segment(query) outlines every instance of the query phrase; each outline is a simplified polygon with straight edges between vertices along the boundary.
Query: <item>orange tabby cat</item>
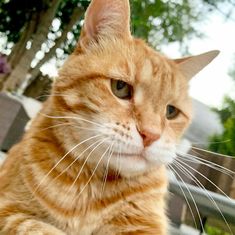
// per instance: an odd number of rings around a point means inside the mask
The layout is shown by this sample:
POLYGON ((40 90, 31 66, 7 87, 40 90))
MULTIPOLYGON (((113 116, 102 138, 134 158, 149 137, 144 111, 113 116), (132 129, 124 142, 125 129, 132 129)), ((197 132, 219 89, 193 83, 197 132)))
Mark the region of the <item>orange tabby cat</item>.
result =
POLYGON ((153 234, 166 235, 168 222, 165 212, 165 200, 167 189, 166 165, 172 162, 175 157, 175 146, 191 119, 191 106, 187 91, 189 79, 209 63, 219 52, 213 51, 198 56, 175 60, 171 60, 153 50, 142 41, 131 37, 129 21, 129 0, 93 0, 87 11, 81 36, 77 48, 64 64, 54 85, 52 94, 20 143, 13 147, 0 171, 0 235, 17 235, 35 234, 52 235, 82 235, 153 234))

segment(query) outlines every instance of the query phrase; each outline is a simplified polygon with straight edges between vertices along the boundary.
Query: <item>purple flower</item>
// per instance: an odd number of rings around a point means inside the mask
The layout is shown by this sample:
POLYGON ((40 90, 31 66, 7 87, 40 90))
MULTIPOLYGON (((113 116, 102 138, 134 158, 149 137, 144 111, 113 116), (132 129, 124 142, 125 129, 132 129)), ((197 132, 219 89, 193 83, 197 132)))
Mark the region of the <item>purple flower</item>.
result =
POLYGON ((0 74, 7 74, 9 73, 11 69, 9 64, 7 62, 7 56, 3 54, 0 53, 0 74))

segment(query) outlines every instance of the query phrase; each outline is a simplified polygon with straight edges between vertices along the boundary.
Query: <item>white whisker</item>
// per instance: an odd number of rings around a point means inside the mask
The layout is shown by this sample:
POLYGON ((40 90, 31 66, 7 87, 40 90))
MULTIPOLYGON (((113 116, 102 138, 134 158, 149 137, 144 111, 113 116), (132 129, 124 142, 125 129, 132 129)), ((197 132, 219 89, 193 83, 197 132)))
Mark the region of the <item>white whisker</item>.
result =
MULTIPOLYGON (((194 198, 191 192, 188 188, 186 184, 182 178, 177 172, 178 171, 174 171, 178 177, 184 185, 186 188, 190 196, 191 197, 195 207, 196 211, 198 215, 201 227, 204 233, 205 233, 204 228, 201 217, 198 207, 194 198)), ((175 166, 180 170, 177 166, 176 164, 175 166)), ((182 190, 182 187, 181 188, 182 190)))
POLYGON ((95 128, 88 128, 72 124, 73 123, 65 122, 67 123, 62 123, 54 125, 41 129, 39 130, 42 131, 49 129, 58 127, 63 126, 71 126, 78 129, 83 130, 97 131, 97 129, 95 128))
MULTIPOLYGON (((191 206, 188 200, 184 191, 178 181, 177 179, 177 183, 181 190, 181 192, 182 192, 188 206, 194 222, 195 226, 196 230, 197 229, 197 225, 195 217, 191 206)), ((177 177, 178 175, 178 174, 172 166, 168 165, 168 166, 170 169, 171 170, 172 170, 174 174, 176 174, 177 177)))
POLYGON ((34 195, 44 181, 49 175, 63 160, 74 150, 82 144, 92 139, 97 138, 97 137, 102 136, 102 134, 98 134, 98 135, 93 136, 84 140, 81 142, 77 144, 73 147, 65 154, 61 157, 59 161, 53 166, 49 172, 45 175, 37 186, 35 190, 33 192, 34 195))
POLYGON ((55 128, 61 126, 71 125, 69 124, 71 123, 62 123, 54 125, 41 129, 40 130, 40 131, 49 130, 47 129, 55 128))
POLYGON ((107 152, 111 147, 112 149, 113 143, 112 146, 107 147, 106 151, 104 152, 100 158, 100 159, 97 163, 97 164, 92 173, 86 184, 84 186, 76 197, 76 198, 80 196, 90 182, 96 171, 100 163, 107 152))
POLYGON ((121 144, 119 144, 118 152, 117 161, 117 168, 116 173, 116 177, 117 179, 119 174, 120 176, 121 168, 121 164, 120 160, 121 156, 121 144))
POLYGON ((56 176, 53 180, 56 180, 58 178, 65 172, 78 160, 79 160, 80 157, 89 149, 98 143, 100 143, 103 139, 102 140, 98 140, 93 143, 90 145, 77 156, 72 162, 72 163, 69 164, 60 174, 56 176))
POLYGON ((207 166, 212 169, 217 170, 217 171, 227 175, 231 178, 233 179, 234 178, 233 175, 234 174, 233 172, 229 172, 230 170, 213 162, 203 159, 198 158, 198 159, 193 155, 188 155, 190 154, 185 155, 178 153, 177 154, 178 158, 183 159, 185 161, 194 163, 199 164, 201 164, 207 166))
MULTIPOLYGON (((233 174, 234 176, 235 174, 235 172, 225 167, 215 163, 211 161, 207 160, 203 158, 198 157, 194 155, 187 153, 188 154, 182 153, 184 154, 179 153, 176 155, 180 155, 183 158, 193 159, 191 158, 198 160, 199 162, 205 164, 203 163, 207 163, 209 166, 212 165, 219 168, 217 169, 221 169, 223 172, 224 173, 230 176, 231 178, 233 174)), ((203 156, 202 154, 201 156, 203 156)))
POLYGON ((219 157, 234 158, 235 156, 231 156, 218 153, 213 152, 211 151, 196 147, 192 146, 192 149, 194 149, 207 153, 213 154, 213 156, 219 157))
POLYGON ((178 165, 179 168, 177 169, 181 170, 182 173, 188 177, 189 177, 196 183, 198 187, 203 189, 207 196, 217 209, 219 212, 225 223, 227 227, 231 233, 232 235, 233 233, 230 226, 229 225, 221 210, 213 198, 207 191, 200 181, 185 167, 178 162, 174 162, 178 165))
POLYGON ((54 93, 56 94, 52 94, 37 96, 35 99, 37 100, 44 97, 71 97, 71 95, 59 94, 58 94, 54 93))
POLYGON ((104 181, 102 187, 102 191, 101 189, 102 195, 104 193, 105 185, 107 179, 108 173, 109 163, 110 161, 114 150, 112 149, 110 149, 109 153, 111 154, 109 155, 106 167, 104 177, 104 181))
POLYGON ((42 115, 49 118, 56 119, 72 119, 80 121, 83 121, 88 123, 93 124, 100 127, 106 127, 106 126, 99 123, 94 122, 90 120, 87 120, 87 119, 75 116, 51 116, 43 113, 39 113, 42 115))
MULTIPOLYGON (((227 172, 232 173, 230 174, 235 175, 235 172, 230 169, 215 163, 216 162, 209 161, 203 158, 204 157, 205 157, 204 155, 192 149, 192 153, 193 151, 194 153, 199 155, 200 157, 195 156, 190 154, 189 155, 193 156, 198 159, 201 159, 202 161, 210 163, 222 169, 227 172)), ((221 157, 220 155, 219 157, 221 157)))
MULTIPOLYGON (((190 140, 190 144, 194 145, 192 146, 199 145, 203 145, 207 144, 205 145, 211 144, 215 144, 226 143, 231 141, 231 139, 226 139, 228 140, 218 141, 204 142, 191 142, 190 140)), ((182 143, 178 143, 180 144, 175 144, 178 146, 182 146, 182 143)))
POLYGON ((81 167, 81 168, 75 179, 69 189, 68 191, 69 193, 74 186, 82 172, 89 158, 96 149, 108 139, 110 138, 106 138, 104 139, 97 144, 88 155, 85 160, 82 166, 81 167))
POLYGON ((225 197, 231 201, 233 200, 229 197, 228 196, 225 192, 221 189, 213 182, 205 176, 200 172, 192 167, 188 164, 187 164, 179 159, 175 160, 179 162, 177 163, 180 163, 181 167, 183 163, 187 168, 188 168, 192 170, 198 174, 205 179, 220 191, 225 197))

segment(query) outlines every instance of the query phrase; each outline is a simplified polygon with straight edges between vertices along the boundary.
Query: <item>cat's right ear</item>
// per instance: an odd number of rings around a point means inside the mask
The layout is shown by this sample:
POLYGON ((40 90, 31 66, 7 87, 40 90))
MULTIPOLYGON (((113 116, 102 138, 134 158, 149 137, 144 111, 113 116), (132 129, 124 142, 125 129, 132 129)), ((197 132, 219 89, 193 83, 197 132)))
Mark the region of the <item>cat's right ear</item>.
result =
POLYGON ((131 38, 130 25, 130 11, 129 0, 92 0, 85 14, 85 18, 79 41, 79 46, 84 47, 88 46, 91 42, 98 42, 100 38, 107 37, 112 38, 110 37, 127 38, 125 39, 131 38))
POLYGON ((198 55, 174 60, 179 67, 180 70, 185 77, 189 80, 202 70, 205 67, 219 54, 219 52, 218 50, 214 50, 212 51, 211 51, 198 55))

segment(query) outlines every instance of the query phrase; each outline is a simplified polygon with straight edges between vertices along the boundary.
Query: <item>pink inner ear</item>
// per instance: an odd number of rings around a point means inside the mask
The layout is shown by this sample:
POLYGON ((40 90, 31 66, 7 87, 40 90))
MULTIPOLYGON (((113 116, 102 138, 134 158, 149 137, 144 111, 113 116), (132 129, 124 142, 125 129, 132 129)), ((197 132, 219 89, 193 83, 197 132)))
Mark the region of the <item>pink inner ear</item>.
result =
POLYGON ((130 27, 129 18, 130 14, 129 1, 127 0, 92 0, 89 6, 85 16, 84 28, 83 29, 85 34, 84 35, 90 39, 95 39, 99 36, 114 36, 129 37, 131 36, 130 31, 130 27))
POLYGON ((92 38, 99 33, 98 32, 98 25, 102 23, 102 18, 105 16, 102 16, 102 12, 99 5, 95 4, 88 9, 88 11, 86 15, 85 22, 84 24, 87 35, 88 36, 92 38))

